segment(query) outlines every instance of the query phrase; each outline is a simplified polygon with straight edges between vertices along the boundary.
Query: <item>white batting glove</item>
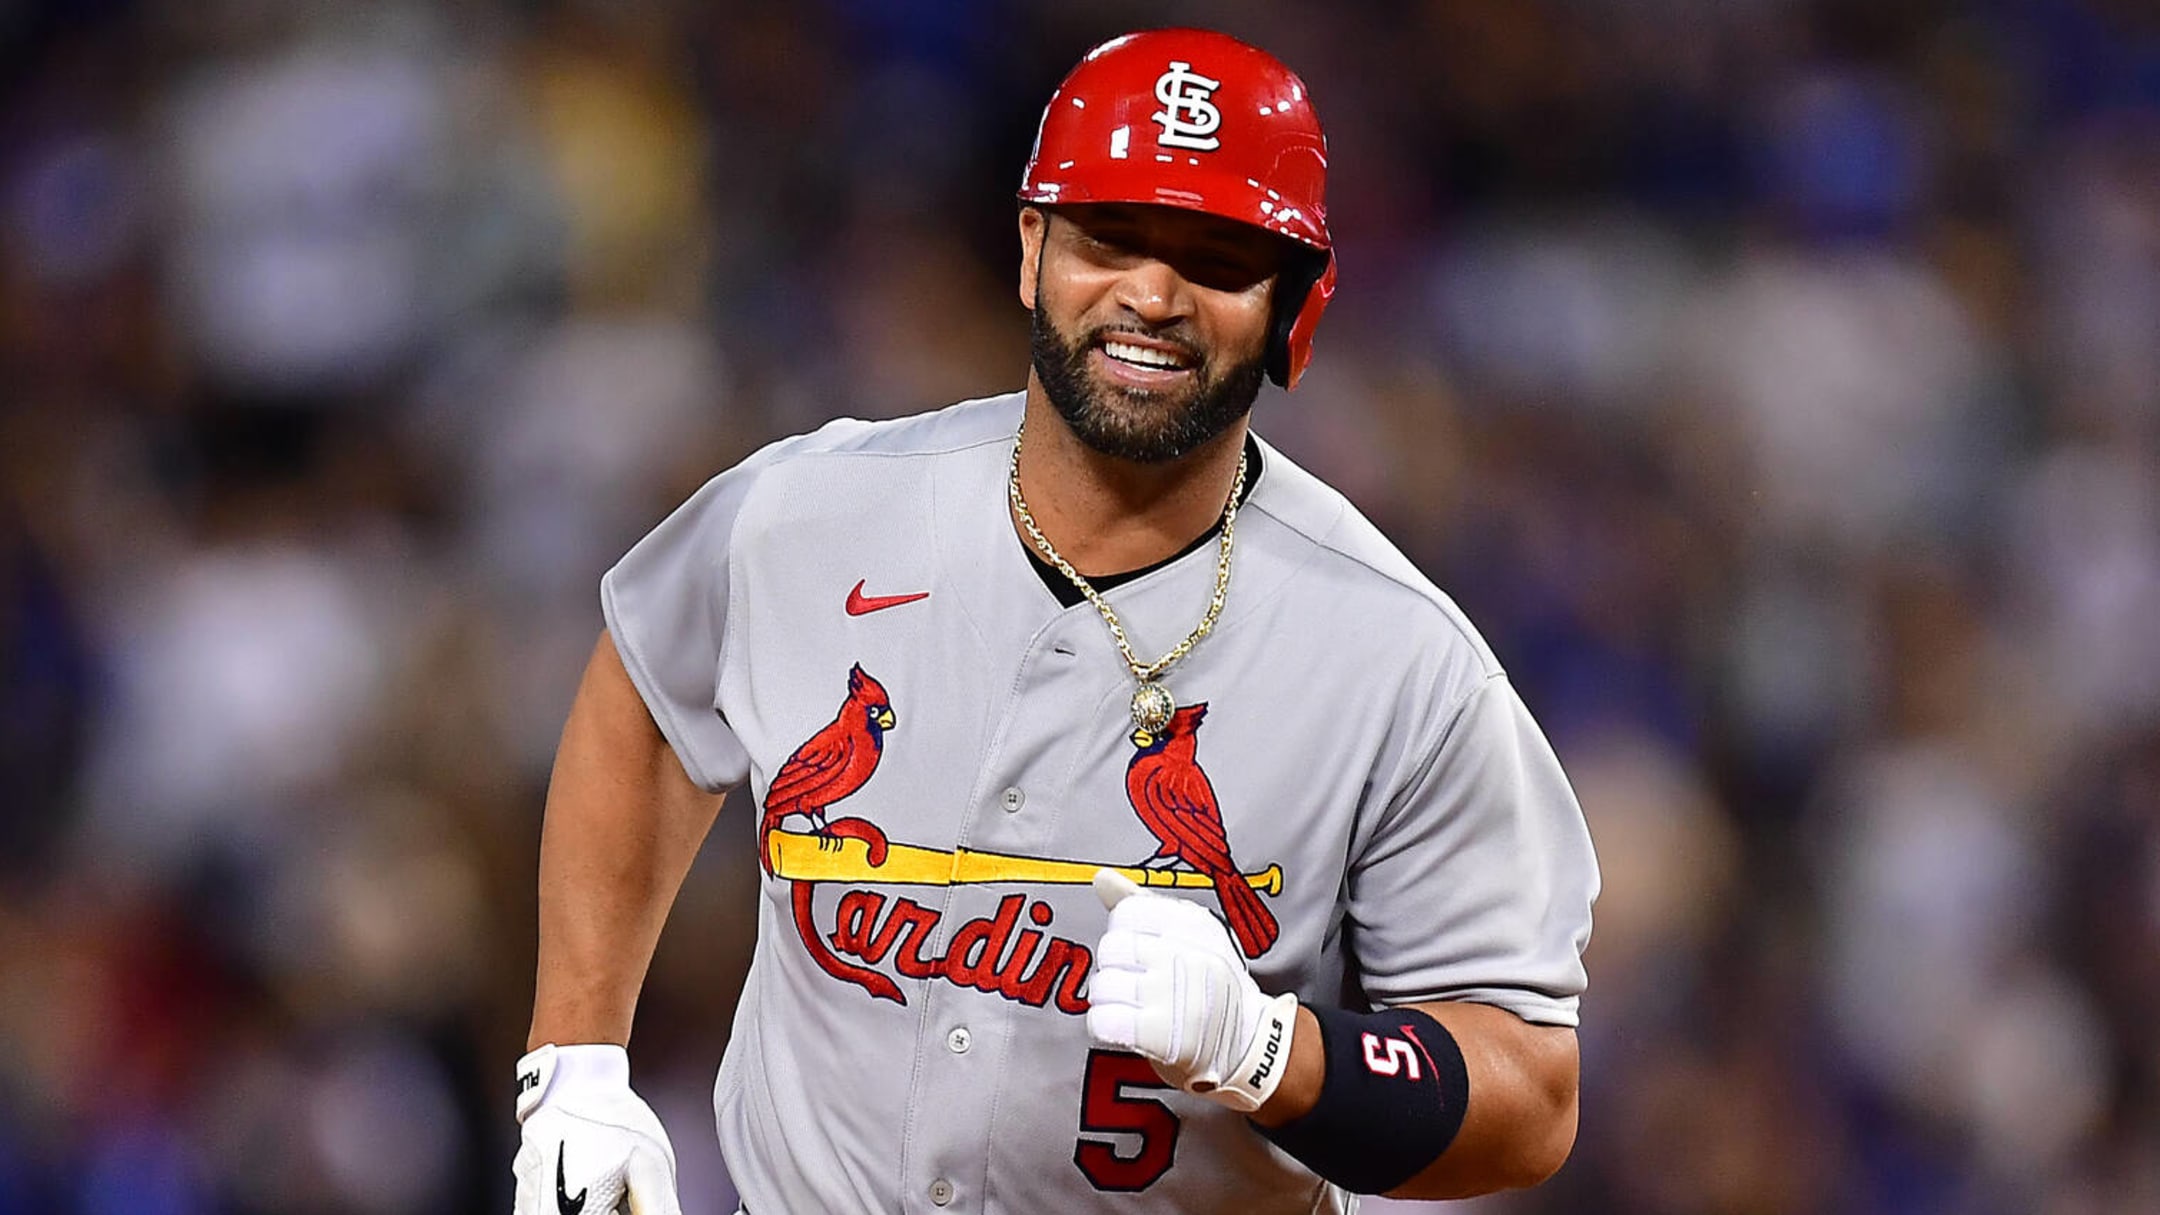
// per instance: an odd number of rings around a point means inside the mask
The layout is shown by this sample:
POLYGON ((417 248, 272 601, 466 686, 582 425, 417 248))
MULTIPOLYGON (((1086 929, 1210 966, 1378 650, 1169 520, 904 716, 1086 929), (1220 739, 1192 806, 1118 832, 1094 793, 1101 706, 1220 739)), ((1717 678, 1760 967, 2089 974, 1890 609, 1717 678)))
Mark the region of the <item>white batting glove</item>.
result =
POLYGON ((516 1180, 515 1215, 613 1215, 619 1207, 635 1215, 681 1215, 676 1186, 676 1161, 671 1144, 656 1114, 630 1089, 627 1053, 620 1045, 549 1045, 531 1052, 518 1062, 517 1116, 522 1126, 522 1144, 512 1164, 516 1180))
POLYGON ((1097 948, 1086 1022, 1096 1045, 1146 1056, 1164 1081, 1242 1112, 1255 1111, 1275 1092, 1287 1068, 1297 1006, 1295 995, 1267 996, 1258 989, 1223 924, 1198 904, 1146 891, 1118 872, 1100 868, 1092 885, 1110 912, 1108 926, 1097 948))

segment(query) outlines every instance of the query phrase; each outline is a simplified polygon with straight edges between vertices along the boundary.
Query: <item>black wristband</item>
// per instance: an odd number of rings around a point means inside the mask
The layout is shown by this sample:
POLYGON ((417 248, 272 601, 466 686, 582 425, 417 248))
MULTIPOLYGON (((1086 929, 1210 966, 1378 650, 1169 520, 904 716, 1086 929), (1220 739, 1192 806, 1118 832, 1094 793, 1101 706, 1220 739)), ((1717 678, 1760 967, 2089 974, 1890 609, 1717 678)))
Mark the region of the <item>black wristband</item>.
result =
POLYGON ((1448 1030, 1428 1014, 1408 1007, 1365 1014, 1307 1005, 1319 1026, 1325 1063, 1321 1092, 1311 1111, 1277 1128, 1259 1127, 1264 1136, 1326 1180, 1358 1194, 1382 1194, 1405 1183, 1442 1155, 1460 1130, 1470 1095, 1466 1068, 1460 1048, 1448 1030))

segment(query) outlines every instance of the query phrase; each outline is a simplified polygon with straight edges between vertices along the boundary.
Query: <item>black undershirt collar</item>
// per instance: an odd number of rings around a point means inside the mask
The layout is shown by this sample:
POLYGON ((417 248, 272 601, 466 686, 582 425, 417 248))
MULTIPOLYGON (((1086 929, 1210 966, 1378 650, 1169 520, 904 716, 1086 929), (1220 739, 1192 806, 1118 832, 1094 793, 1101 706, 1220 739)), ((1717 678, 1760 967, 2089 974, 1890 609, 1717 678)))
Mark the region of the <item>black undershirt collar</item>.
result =
MULTIPOLYGON (((1215 524, 1178 552, 1164 559, 1136 569, 1113 574, 1088 577, 1089 583, 1100 593, 1155 572, 1189 555, 1214 541, 1220 532, 1221 522, 1219 517, 1215 524)), ((1052 595, 1064 606, 1069 607, 1085 602, 1085 595, 1065 575, 1041 556, 1034 546, 1023 538, 1021 542, 1036 572, 1052 595)), ((1260 477, 1262 457, 1257 441, 1248 433, 1245 444, 1248 473, 1239 503, 1241 508, 1250 497, 1260 477)))

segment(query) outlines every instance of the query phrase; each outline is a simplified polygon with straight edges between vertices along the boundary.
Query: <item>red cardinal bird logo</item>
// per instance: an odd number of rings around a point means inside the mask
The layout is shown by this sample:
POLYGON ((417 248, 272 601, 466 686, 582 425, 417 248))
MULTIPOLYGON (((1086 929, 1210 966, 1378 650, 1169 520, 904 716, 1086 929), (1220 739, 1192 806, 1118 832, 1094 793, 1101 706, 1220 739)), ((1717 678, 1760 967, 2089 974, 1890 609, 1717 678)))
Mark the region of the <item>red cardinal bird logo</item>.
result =
POLYGON ((884 687, 857 663, 849 671, 847 696, 834 719, 801 745, 778 770, 766 794, 759 834, 759 860, 769 876, 773 872, 768 840, 772 831, 790 814, 806 815, 816 833, 835 848, 844 836, 866 840, 872 865, 882 864, 887 845, 883 833, 868 821, 854 817, 827 822, 827 808, 860 790, 874 773, 880 761, 885 733, 896 726, 896 718, 884 687))
POLYGON ((1208 707, 1202 703, 1178 709, 1164 730, 1136 729, 1130 737, 1137 750, 1129 765, 1125 783, 1129 799, 1139 819, 1162 841, 1159 851, 1142 864, 1152 867, 1180 862, 1210 877, 1226 921, 1246 957, 1257 958, 1275 943, 1280 925, 1242 876, 1229 851, 1224 824, 1212 785, 1196 760, 1197 732, 1208 707))

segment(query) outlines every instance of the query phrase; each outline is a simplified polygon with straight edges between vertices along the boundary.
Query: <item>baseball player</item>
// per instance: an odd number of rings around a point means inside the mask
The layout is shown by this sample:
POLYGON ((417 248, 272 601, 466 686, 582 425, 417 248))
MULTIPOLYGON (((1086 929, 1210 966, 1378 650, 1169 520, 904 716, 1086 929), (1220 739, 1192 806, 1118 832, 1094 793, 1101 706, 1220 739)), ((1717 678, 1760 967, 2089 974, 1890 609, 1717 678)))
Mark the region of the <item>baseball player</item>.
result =
POLYGON ((1548 745, 1472 625, 1343 498, 1247 430, 1260 378, 1295 385, 1336 278, 1324 203, 1325 143, 1303 82, 1268 55, 1221 34, 1173 29, 1120 37, 1091 51, 1051 97, 1019 193, 1019 297, 1034 319, 1026 390, 883 424, 843 421, 772 445, 709 482, 603 578, 605 624, 566 725, 548 798, 540 870, 540 961, 529 1054, 518 1065, 517 1210, 526 1215, 677 1211, 669 1136, 630 1086, 626 1051, 637 993, 671 902, 725 790, 747 781, 757 804, 759 938, 713 1098, 721 1147, 747 1212, 1351 1211, 1360 1192, 1445 1198, 1537 1183, 1566 1159, 1576 1120, 1576 1025, 1596 867, 1580 812, 1548 745))

